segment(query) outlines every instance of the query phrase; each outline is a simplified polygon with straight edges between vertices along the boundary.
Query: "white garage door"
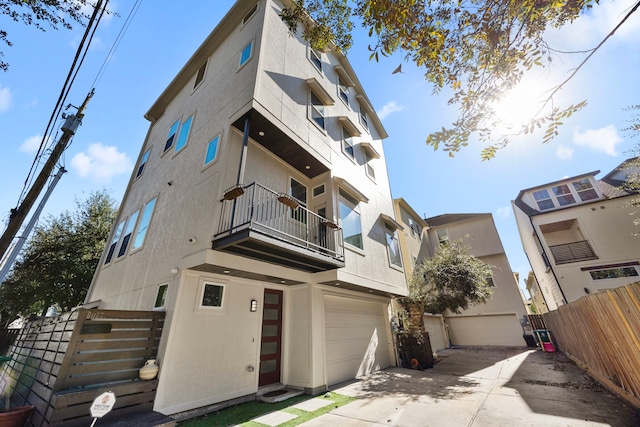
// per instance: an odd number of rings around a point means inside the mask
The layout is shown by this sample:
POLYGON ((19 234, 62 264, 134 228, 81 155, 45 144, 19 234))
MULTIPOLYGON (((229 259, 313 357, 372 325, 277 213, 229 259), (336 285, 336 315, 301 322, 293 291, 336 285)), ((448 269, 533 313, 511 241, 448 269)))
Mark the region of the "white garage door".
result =
POLYGON ((388 325, 385 304, 361 301, 348 298, 325 296, 325 329, 327 384, 331 385, 358 377, 386 367, 390 366, 390 340, 387 335, 388 325))
POLYGON ((506 314, 502 315, 453 316, 445 317, 445 321, 448 325, 448 330, 452 345, 493 345, 516 346, 526 346, 526 343, 523 338, 523 332, 516 314, 506 314))
POLYGON ((443 327, 443 319, 442 315, 433 315, 425 314, 423 317, 425 328, 429 335, 431 347, 433 352, 444 349, 448 347, 444 334, 443 327))

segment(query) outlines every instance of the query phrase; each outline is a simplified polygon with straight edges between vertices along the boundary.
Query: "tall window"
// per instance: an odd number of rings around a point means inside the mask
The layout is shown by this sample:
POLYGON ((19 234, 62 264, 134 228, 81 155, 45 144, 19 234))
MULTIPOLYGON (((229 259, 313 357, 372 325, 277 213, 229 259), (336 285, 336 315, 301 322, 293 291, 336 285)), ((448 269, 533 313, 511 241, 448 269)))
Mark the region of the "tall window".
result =
POLYGON ((360 214, 357 207, 358 203, 355 199, 341 190, 339 192, 339 202, 340 224, 343 230, 343 236, 344 242, 359 249, 363 249, 363 243, 361 223, 360 214))
POLYGON ((436 232, 439 243, 439 244, 444 245, 448 245, 449 243, 449 237, 447 229, 440 229, 436 231, 436 232))
POLYGON ((252 46, 253 48, 253 41, 252 39, 245 47, 241 52, 240 61, 239 65, 242 66, 250 59, 251 59, 253 51, 252 46))
POLYGON ((307 187, 299 182, 293 178, 290 178, 290 195, 299 201, 302 205, 293 210, 291 214, 293 218, 299 221, 306 223, 306 215, 307 193, 307 187))
POLYGON ((194 89, 203 81, 205 74, 207 64, 207 60, 198 70, 195 81, 194 88, 194 89))
POLYGON ((108 264, 112 259, 116 248, 123 230, 124 229, 125 221, 121 221, 118 225, 112 239, 104 264, 108 264))
POLYGON ((311 118, 321 129, 325 129, 325 118, 324 105, 320 99, 312 92, 310 92, 310 114, 311 118))
POLYGON ((175 151, 177 152, 186 146, 193 118, 191 115, 182 125, 178 139, 176 143, 175 151))
POLYGON ((136 224, 139 213, 139 210, 132 214, 127 221, 122 242, 119 249, 117 257, 119 258, 125 255, 132 235, 134 229, 136 224))
POLYGON ((369 129, 368 124, 367 115, 365 110, 361 103, 360 105, 359 103, 359 118, 360 122, 364 128, 368 130, 369 129))
POLYGON ((388 226, 385 226, 388 255, 390 264, 397 267, 402 268, 402 263, 399 244, 397 234, 397 230, 389 228, 388 226))
POLYGON ((219 143, 220 135, 218 135, 210 141, 207 146, 207 149, 205 158, 204 165, 207 165, 212 162, 217 158, 218 147, 219 143))
POLYGON ((134 241, 132 246, 132 250, 138 249, 143 245, 149 225, 154 209, 156 198, 154 198, 146 204, 139 224, 136 233, 134 241))
POLYGON ((148 149, 143 155, 140 161, 136 174, 136 178, 140 176, 142 174, 147 161, 150 153, 150 149, 148 149))
POLYGON ((345 102, 345 104, 349 105, 349 97, 348 93, 349 89, 347 85, 338 77, 338 90, 340 98, 345 102))
POLYGON ((309 59, 318 71, 322 72, 322 56, 321 52, 315 49, 311 48, 309 49, 310 55, 309 59))
POLYGON ((354 154, 353 137, 344 127, 342 130, 342 148, 344 153, 353 160, 355 158, 354 154))
POLYGON ((166 143, 165 142, 164 152, 165 152, 170 148, 172 147, 178 128, 180 124, 180 120, 177 120, 170 128, 166 143))
POLYGON ((367 150, 364 150, 365 162, 365 172, 368 177, 375 181, 375 170, 373 167, 372 163, 373 159, 367 150))

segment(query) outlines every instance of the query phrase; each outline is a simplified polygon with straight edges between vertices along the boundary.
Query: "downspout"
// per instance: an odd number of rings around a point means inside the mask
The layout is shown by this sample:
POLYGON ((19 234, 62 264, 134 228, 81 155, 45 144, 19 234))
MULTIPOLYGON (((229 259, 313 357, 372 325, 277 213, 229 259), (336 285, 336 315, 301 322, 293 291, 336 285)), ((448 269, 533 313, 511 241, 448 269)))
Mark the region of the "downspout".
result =
MULTIPOLYGON (((547 307, 548 310, 548 304, 544 294, 545 293, 541 291, 543 290, 539 288, 541 294, 545 304, 547 307)), ((536 275, 534 269, 533 271, 533 267, 531 272, 532 272, 535 279, 538 284, 538 288, 540 283, 536 275)), ((531 267, 531 262, 528 254, 525 251, 525 256, 526 256, 529 262, 529 263, 531 267)))
MULTIPOLYGON (((242 189, 240 195, 244 193, 244 189, 243 189, 241 184, 244 179, 244 175, 246 166, 246 160, 248 148, 248 143, 250 128, 250 117, 248 114, 245 118, 244 125, 243 138, 241 151, 240 156, 239 166, 236 184, 234 188, 240 190, 238 189, 242 189)), ((234 227, 235 213, 237 205, 237 195, 233 200, 232 212, 231 213, 229 234, 231 235, 234 227)))
MULTIPOLYGON (((564 304, 568 304, 566 297, 563 291, 562 287, 550 260, 545 251, 544 247, 537 231, 535 227, 533 222, 532 217, 529 217, 532 228, 537 239, 543 254, 547 257, 549 267, 557 284, 562 296, 564 304)), ((545 302, 546 304, 546 299, 545 302)))

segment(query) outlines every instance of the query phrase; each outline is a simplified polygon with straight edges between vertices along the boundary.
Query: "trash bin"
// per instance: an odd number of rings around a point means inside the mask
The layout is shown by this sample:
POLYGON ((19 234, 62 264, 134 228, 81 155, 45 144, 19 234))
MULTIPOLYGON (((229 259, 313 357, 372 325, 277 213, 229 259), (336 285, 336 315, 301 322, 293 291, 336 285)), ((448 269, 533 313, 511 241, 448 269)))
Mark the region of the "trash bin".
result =
POLYGON ((544 352, 556 352, 555 348, 551 339, 551 334, 549 330, 543 329, 539 329, 533 331, 536 338, 541 347, 544 352))

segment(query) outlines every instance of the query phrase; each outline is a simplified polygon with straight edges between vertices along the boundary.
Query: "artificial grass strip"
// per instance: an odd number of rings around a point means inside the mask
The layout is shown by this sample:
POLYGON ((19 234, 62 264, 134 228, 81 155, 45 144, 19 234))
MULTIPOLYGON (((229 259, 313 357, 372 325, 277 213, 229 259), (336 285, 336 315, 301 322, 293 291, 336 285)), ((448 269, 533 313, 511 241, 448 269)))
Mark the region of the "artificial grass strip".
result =
POLYGON ((223 409, 214 413, 188 421, 178 423, 178 427, 226 427, 232 425, 240 425, 244 427, 263 427, 266 425, 252 421, 250 421, 254 418, 279 410, 296 415, 298 417, 280 425, 277 427, 293 427, 329 412, 350 402, 357 399, 350 397, 331 392, 327 397, 321 396, 317 398, 334 401, 333 403, 323 407, 313 412, 308 412, 290 407, 313 397, 306 395, 294 397, 283 402, 273 403, 274 404, 254 401, 223 409))

